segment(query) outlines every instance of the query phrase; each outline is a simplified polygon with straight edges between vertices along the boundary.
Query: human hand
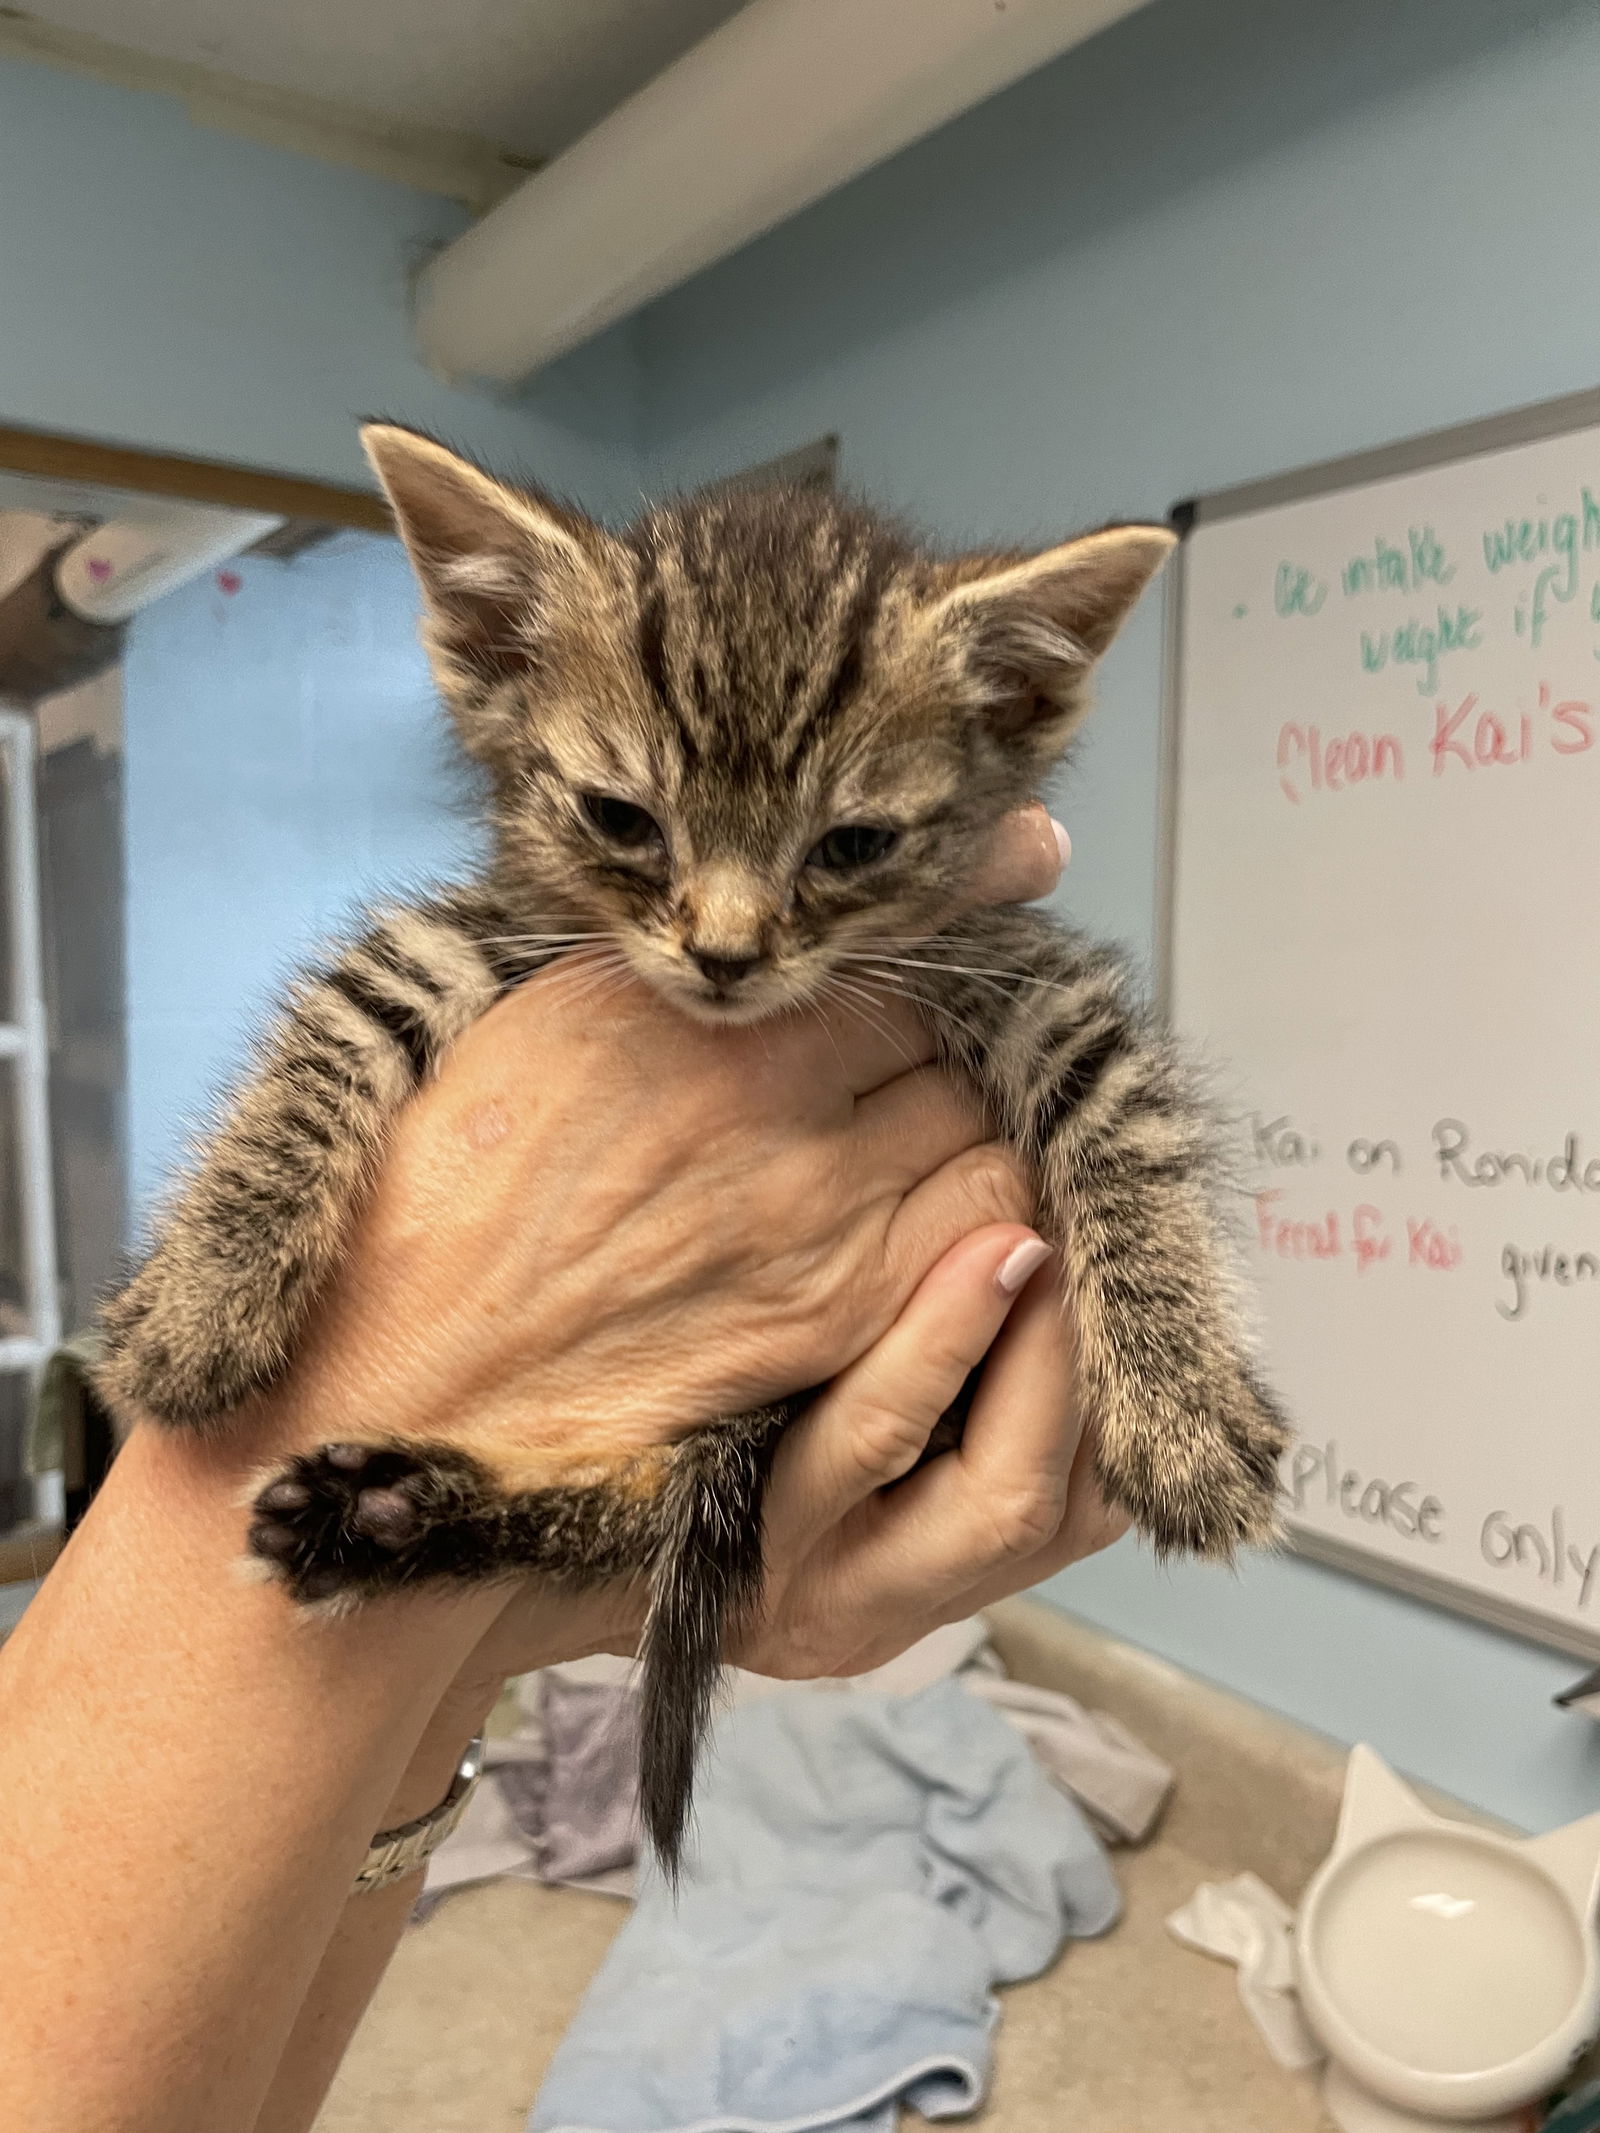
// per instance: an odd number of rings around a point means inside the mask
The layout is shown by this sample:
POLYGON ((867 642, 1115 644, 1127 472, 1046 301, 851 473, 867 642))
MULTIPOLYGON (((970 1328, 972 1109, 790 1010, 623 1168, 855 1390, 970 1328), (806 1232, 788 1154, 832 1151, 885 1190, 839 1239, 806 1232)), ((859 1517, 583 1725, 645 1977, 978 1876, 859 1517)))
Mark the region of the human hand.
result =
MULTIPOLYGON (((356 1236, 290 1378, 248 1443, 251 1462, 315 1441, 377 1433, 493 1442, 557 1469, 576 1455, 608 1460, 833 1375, 885 1329, 923 1273, 953 1240, 983 1222, 1025 1215, 1028 1195, 1010 1155, 992 1143, 975 1095, 933 1062, 933 1044, 907 1005, 886 1000, 864 1019, 846 1003, 744 1028, 704 1028, 637 983, 623 985, 574 956, 521 987, 463 1034, 438 1077, 401 1114, 356 1236)), ((1059 874, 1059 842, 1042 808, 1006 818, 972 898, 1040 894, 1059 874)))
POLYGON ((1043 898, 1055 888, 1071 857, 1071 842, 1065 827, 1041 805, 1034 804, 1005 816, 998 825, 978 871, 969 884, 959 908, 1029 902, 1043 898))
MULTIPOLYGON (((573 1595, 530 1584, 518 1593, 463 1668, 455 1692, 431 1730, 438 1743, 410 1796, 423 1797, 459 1737, 465 1737, 505 1676, 560 1658, 601 1650, 632 1650, 646 1601, 641 1587, 613 1586, 573 1595)), ((821 1639, 823 1616, 844 1588, 823 1574, 825 1562, 837 1569, 860 1568, 860 1551, 876 1515, 868 1500, 886 1473, 849 1495, 829 1522, 831 1499, 813 1464, 856 1410, 840 1407, 838 1391, 821 1400, 785 1446, 769 1500, 769 1533, 807 1537, 813 1576, 799 1581, 794 1608, 767 1614, 767 1636, 791 1640, 787 1657, 774 1645, 771 1655, 776 1671, 794 1670, 801 1642, 821 1639), (803 1498, 807 1508, 791 1516, 785 1507, 803 1498)), ((968 890, 973 903, 1029 900, 1053 889, 1070 850, 1065 831, 1041 807, 1031 807, 1001 822, 984 866, 968 890)), ((1035 1290, 1021 1312, 1031 1328, 1012 1363, 998 1356, 990 1366, 989 1383, 1026 1401, 1061 1402, 1071 1386, 1068 1336, 1056 1322, 1042 1324, 1035 1290)), ((1058 1528, 1063 1561, 1099 1542, 1097 1496, 1085 1478, 1087 1454, 1077 1455, 1077 1426, 1070 1402, 1059 1414, 1065 1433, 1027 1480, 1054 1492, 1067 1472, 1071 1482, 1068 1512, 1058 1528)), ((910 1612, 898 1618, 894 1634, 906 1643, 924 1632, 955 1559, 950 1553, 922 1580, 910 1612)), ((997 1234, 968 1240, 950 1273, 940 1272, 930 1293, 937 1298, 946 1280, 983 1282, 987 1277, 966 1252, 998 1249, 1005 1239, 997 1234)), ((1057 1563, 1035 1563, 1024 1555, 991 1567, 992 1596, 1047 1574, 1057 1563)), ((919 1445, 962 1381, 960 1372, 948 1395, 926 1414, 905 1424, 919 1445)), ((992 1297, 985 1296, 979 1314, 988 1326, 972 1355, 981 1357, 994 1326, 992 1297)), ((953 1469, 941 1478, 939 1512, 971 1517, 971 1505, 943 1504, 953 1469)), ((969 1489, 988 1466, 971 1467, 972 1452, 962 1470, 969 1489)), ((979 1457, 986 1462, 980 1423, 974 1422, 979 1457)), ((955 1605, 959 1584, 944 1592, 944 1606, 955 1605)), ((1025 1443, 1013 1449, 1025 1468, 1030 1452, 1025 1443)), ((1016 1231, 1012 1243, 1026 1241, 1030 1233, 1016 1231)), ((986 1391, 984 1414, 996 1395, 986 1391)))
MULTIPOLYGON (((781 1443, 765 1500, 766 1577, 761 1615, 741 1626, 729 1660, 779 1678, 850 1675, 882 1663, 942 1623, 963 1618, 1111 1544, 1129 1529, 1127 1516, 1107 1506, 1093 1474, 1093 1436, 1085 1431, 1075 1396, 1073 1330, 1043 1244, 1021 1225, 996 1225, 963 1238, 931 1269, 891 1328, 821 1394, 781 1443), (936 1422, 957 1396, 971 1368, 988 1357, 960 1446, 913 1471, 936 1422), (1009 1262, 1013 1274, 1035 1267, 1018 1294, 997 1278, 1009 1262)), ((462 1670, 462 1695, 480 1710, 503 1678, 562 1657, 635 1648, 648 1598, 641 1586, 620 1584, 569 1598, 532 1584, 518 1589, 462 1670)))
POLYGON ((1077 1402, 1075 1338, 1055 1267, 1045 1258, 1014 1300, 998 1289, 994 1270, 1018 1249, 1009 1230, 987 1230, 961 1240, 927 1276, 894 1326, 817 1400, 780 1446, 766 1508, 767 1585, 762 1616, 747 1627, 732 1657, 753 1670, 782 1678, 855 1674, 879 1665, 943 1623, 960 1620, 1110 1545, 1130 1529, 1130 1519, 1106 1503, 1094 1474, 1095 1443, 1077 1402), (929 1434, 979 1362, 984 1370, 958 1446, 917 1467, 929 1434))

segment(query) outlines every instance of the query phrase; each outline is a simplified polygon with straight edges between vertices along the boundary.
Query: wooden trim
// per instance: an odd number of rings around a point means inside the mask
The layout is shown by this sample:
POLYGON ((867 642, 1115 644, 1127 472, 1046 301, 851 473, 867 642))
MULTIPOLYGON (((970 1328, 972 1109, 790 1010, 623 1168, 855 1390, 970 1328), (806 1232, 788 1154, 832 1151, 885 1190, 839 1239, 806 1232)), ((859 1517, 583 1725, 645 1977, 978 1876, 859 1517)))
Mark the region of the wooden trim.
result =
POLYGON ((393 532, 393 521, 385 504, 376 493, 219 462, 177 456, 0 425, 0 468, 13 473, 95 484, 118 490, 160 495, 377 532, 393 532))

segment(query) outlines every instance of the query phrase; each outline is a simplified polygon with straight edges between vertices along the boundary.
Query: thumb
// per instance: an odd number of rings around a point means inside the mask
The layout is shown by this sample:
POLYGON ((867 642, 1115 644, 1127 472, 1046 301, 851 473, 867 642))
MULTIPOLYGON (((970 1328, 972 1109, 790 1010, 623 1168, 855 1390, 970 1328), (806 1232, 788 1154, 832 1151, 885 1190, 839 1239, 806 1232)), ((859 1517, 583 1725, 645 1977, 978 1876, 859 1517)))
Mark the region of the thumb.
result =
POLYGON ((996 826, 985 858, 960 899, 961 907, 1029 902, 1047 896, 1056 886, 1070 858, 1071 844, 1065 828, 1051 817, 1043 806, 1036 804, 1004 816, 996 826))
POLYGON ((804 1550, 870 1495, 906 1474, 919 1458, 936 1423, 956 1398, 970 1372, 983 1360, 1024 1286, 1049 1256, 1049 1248, 1034 1232, 1019 1224, 993 1224, 960 1239, 930 1270, 888 1330, 825 1389, 781 1445, 768 1501, 767 1536, 772 1551, 804 1550))

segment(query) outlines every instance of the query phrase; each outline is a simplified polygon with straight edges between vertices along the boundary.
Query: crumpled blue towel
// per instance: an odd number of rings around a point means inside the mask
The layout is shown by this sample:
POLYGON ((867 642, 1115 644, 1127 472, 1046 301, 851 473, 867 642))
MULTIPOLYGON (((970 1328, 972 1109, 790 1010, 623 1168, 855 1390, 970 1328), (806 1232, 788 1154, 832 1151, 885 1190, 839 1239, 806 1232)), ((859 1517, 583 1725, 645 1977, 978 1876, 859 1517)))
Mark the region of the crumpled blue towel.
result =
POLYGON ((1015 1730, 951 1679, 906 1698, 833 1691, 770 1697, 724 1715, 698 1788, 694 1851, 676 1900, 654 1868, 554 2059, 526 2133, 797 2133, 819 2128, 891 2133, 902 2101, 937 2119, 973 2110, 986 2092, 997 2004, 991 1986, 1042 1971, 1067 1936, 1097 1935, 1116 1921, 1121 1903, 1104 1851, 1077 1808, 1049 1783, 1015 1730))

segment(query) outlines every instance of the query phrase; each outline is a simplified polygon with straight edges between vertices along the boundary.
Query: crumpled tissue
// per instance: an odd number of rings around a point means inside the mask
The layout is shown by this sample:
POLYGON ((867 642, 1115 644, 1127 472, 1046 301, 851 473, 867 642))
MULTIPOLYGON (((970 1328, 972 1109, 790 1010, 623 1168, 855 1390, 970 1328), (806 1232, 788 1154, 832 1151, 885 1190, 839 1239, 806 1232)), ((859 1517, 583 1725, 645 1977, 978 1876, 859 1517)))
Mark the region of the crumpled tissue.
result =
POLYGON ((1168 1930, 1185 1946, 1237 1965, 1239 1998, 1275 2061, 1288 2070, 1302 2070, 1319 2064, 1325 2055, 1306 2024, 1298 1999, 1292 1932, 1295 1912, 1265 1883, 1247 1871, 1223 1883, 1202 1883, 1189 1901, 1166 1919, 1168 1930))

